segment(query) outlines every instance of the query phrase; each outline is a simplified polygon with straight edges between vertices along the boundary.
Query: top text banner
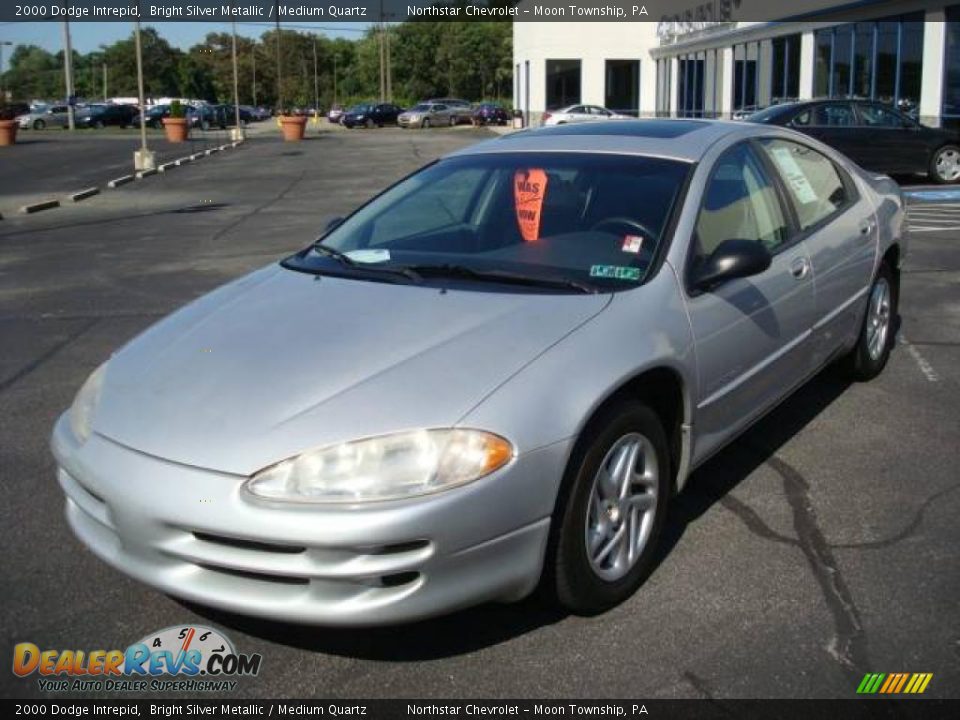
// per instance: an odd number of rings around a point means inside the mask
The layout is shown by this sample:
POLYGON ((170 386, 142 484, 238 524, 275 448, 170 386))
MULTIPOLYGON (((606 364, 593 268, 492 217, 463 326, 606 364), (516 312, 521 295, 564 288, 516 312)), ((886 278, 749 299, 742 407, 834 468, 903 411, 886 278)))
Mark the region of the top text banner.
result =
POLYGON ((469 21, 480 20, 575 22, 591 21, 660 22, 668 33, 708 32, 718 23, 741 21, 771 21, 799 19, 828 13, 839 18, 853 6, 862 13, 868 5, 875 16, 897 13, 901 6, 917 6, 916 2, 879 0, 798 0, 570 0, 337 0, 127 0, 0 0, 0 22, 55 22, 64 20, 83 22, 208 22, 212 23, 245 22, 281 23, 394 22, 413 19, 440 21, 469 21))

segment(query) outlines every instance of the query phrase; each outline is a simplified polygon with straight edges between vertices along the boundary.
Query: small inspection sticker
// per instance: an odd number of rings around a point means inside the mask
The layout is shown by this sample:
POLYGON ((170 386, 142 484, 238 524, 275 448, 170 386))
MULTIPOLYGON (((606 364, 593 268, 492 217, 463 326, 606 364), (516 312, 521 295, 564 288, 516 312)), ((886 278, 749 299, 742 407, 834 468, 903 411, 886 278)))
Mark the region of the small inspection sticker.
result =
POLYGON ((641 276, 640 269, 635 267, 608 265, 593 265, 590 269, 590 276, 592 277, 639 281, 641 276))
POLYGON ((642 236, 632 235, 625 235, 622 246, 622 251, 627 253, 638 254, 642 248, 643 240, 642 236))

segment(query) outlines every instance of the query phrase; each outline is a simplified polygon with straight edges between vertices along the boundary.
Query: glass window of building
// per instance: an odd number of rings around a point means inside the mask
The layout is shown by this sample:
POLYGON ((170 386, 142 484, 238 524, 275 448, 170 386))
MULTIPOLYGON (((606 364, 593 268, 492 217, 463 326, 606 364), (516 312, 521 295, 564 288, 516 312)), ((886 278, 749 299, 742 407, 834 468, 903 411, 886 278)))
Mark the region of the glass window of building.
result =
POLYGON ((553 110, 567 106, 581 101, 581 61, 577 59, 565 59, 553 60, 547 59, 546 64, 546 110, 553 110))
POLYGON ((942 114, 949 125, 955 126, 960 120, 960 4, 946 8, 946 41, 944 64, 944 78, 942 114))
POLYGON ((818 30, 815 35, 814 93, 818 96, 846 97, 853 96, 874 99, 897 106, 900 110, 914 115, 919 105, 921 83, 924 34, 923 11, 876 21, 842 25, 818 30))
POLYGON ((828 96, 830 92, 830 79, 832 60, 833 30, 829 28, 816 31, 815 37, 815 82, 814 95, 819 96, 828 96))
POLYGON ((622 114, 639 115, 640 80, 640 60, 607 60, 605 78, 605 107, 622 114))
POLYGON ((735 45, 734 50, 734 109, 738 110, 755 107, 757 102, 757 43, 735 45))

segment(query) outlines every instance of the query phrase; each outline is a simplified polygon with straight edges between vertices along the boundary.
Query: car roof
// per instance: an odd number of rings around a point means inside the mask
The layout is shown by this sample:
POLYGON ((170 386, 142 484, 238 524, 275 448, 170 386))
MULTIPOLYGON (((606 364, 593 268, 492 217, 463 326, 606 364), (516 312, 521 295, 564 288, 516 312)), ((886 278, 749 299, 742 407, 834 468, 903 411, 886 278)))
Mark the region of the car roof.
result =
POLYGON ((665 157, 690 162, 697 162, 714 143, 724 138, 737 139, 761 135, 760 125, 729 121, 690 119, 631 119, 555 126, 522 131, 462 149, 450 156, 462 156, 474 154, 518 152, 562 152, 605 153, 665 157))

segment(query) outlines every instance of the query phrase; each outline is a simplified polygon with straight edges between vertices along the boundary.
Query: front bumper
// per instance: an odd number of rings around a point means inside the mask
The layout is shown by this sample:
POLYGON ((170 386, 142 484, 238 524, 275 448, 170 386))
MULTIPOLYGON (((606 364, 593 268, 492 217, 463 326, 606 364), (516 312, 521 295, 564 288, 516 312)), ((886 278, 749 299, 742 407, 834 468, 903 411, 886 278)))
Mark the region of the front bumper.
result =
POLYGON ((397 121, 398 126, 402 128, 414 128, 414 129, 422 127, 422 119, 414 120, 400 116, 397 121))
POLYGON ((77 537, 96 555, 122 572, 174 596, 239 613, 302 623, 353 626, 387 624, 416 620, 490 600, 516 601, 535 589, 543 562, 556 483, 569 450, 566 441, 520 456, 502 471, 463 487, 418 499, 343 507, 269 503, 249 498, 240 490, 245 478, 170 462, 129 449, 95 434, 79 447, 64 414, 55 427, 51 445, 58 464, 58 480, 66 495, 66 518, 77 537))

